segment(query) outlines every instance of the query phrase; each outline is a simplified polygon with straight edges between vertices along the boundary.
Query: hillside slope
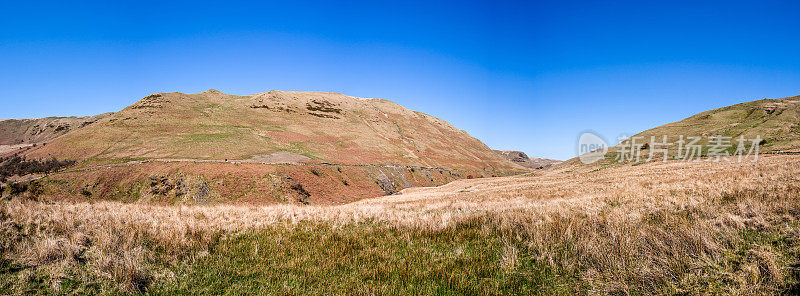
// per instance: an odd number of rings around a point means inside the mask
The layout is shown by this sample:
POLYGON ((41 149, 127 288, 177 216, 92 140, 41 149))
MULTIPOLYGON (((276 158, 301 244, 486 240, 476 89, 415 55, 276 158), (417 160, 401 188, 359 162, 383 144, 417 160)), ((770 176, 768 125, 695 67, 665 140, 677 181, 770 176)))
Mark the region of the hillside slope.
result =
POLYGON ((783 151, 800 152, 800 95, 781 99, 766 99, 748 102, 703 112, 680 121, 650 129, 636 135, 648 140, 654 135, 658 140, 666 134, 669 138, 669 142, 677 141, 680 135, 689 136, 699 136, 704 138, 699 143, 708 144, 708 136, 728 136, 734 138, 732 144, 736 145, 735 138, 742 136, 746 139, 759 137, 765 141, 760 146, 760 152, 770 152, 783 151))
MULTIPOLYGON (((760 139, 758 146, 758 154, 775 153, 800 153, 800 95, 779 99, 766 99, 747 102, 703 112, 678 121, 653 128, 637 134, 620 144, 609 148, 604 159, 585 167, 590 170, 599 165, 606 165, 618 163, 640 163, 646 160, 653 150, 654 160, 662 160, 664 155, 654 149, 667 149, 668 159, 687 159, 687 154, 698 155, 694 152, 689 153, 686 145, 694 141, 693 136, 700 139, 693 144, 700 146, 699 155, 703 157, 709 156, 709 149, 719 143, 713 143, 711 137, 723 136, 726 142, 715 146, 723 148, 720 153, 735 154, 739 144, 738 139, 744 137, 744 154, 750 153, 756 139, 760 139), (640 161, 619 161, 622 151, 630 157, 632 145, 639 146, 640 161), (667 145, 662 145, 664 136, 667 136, 667 145), (655 141, 655 147, 651 147, 652 137, 655 141), (682 135, 684 143, 679 144, 682 135), (678 155, 680 147, 682 155, 678 155), (636 138, 633 145, 630 142, 636 138)), ((564 162, 561 168, 572 170, 583 165, 577 156, 564 162)))
POLYGON ((271 162, 320 162, 354 165, 368 164, 436 167, 476 170, 518 170, 522 169, 497 155, 483 143, 444 121, 426 114, 409 110, 386 100, 357 98, 335 93, 283 91, 272 91, 248 96, 226 95, 214 89, 198 94, 168 93, 153 94, 124 109, 85 128, 66 135, 47 145, 29 153, 34 157, 85 158, 105 159, 156 158, 219 160, 225 159, 271 162))
POLYGON ((71 131, 84 127, 112 114, 106 113, 98 115, 83 117, 52 117, 33 119, 8 119, 0 120, 0 145, 14 145, 32 143, 44 143, 52 140, 71 131))

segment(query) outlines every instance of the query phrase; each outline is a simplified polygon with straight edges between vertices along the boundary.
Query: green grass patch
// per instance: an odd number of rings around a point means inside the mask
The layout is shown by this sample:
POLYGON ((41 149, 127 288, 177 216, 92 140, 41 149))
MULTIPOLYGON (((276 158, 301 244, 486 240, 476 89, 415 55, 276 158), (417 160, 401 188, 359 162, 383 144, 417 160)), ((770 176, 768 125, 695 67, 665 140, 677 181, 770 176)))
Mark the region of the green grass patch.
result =
POLYGON ((531 260, 524 252, 509 254, 510 247, 504 245, 500 238, 486 233, 479 226, 467 226, 440 232, 412 232, 370 223, 335 228, 327 224, 307 223, 295 226, 281 226, 266 230, 252 231, 223 239, 212 254, 184 268, 176 284, 153 290, 150 294, 243 294, 254 293, 270 295, 489 295, 556 293, 565 286, 558 285, 554 273, 531 260))
POLYGON ((229 133, 198 133, 194 134, 190 134, 181 136, 183 143, 208 143, 223 142, 227 141, 236 137, 237 135, 229 133))

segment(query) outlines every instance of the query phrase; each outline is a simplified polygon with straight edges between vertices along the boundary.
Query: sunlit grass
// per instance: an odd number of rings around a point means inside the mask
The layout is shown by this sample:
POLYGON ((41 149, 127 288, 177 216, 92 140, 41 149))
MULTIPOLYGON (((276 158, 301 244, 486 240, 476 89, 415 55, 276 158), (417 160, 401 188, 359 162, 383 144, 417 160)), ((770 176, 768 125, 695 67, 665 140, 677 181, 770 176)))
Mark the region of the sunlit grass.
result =
POLYGON ((647 163, 639 166, 611 167, 588 173, 541 172, 526 176, 456 181, 442 187, 405 189, 400 195, 364 200, 341 206, 311 206, 281 205, 262 207, 222 205, 202 206, 157 206, 144 203, 48 203, 16 199, 2 202, 2 258, 0 284, 3 294, 97 292, 172 294, 224 293, 303 294, 432 294, 445 295, 480 294, 698 294, 765 295, 797 292, 800 247, 800 156, 773 156, 755 163, 647 163))

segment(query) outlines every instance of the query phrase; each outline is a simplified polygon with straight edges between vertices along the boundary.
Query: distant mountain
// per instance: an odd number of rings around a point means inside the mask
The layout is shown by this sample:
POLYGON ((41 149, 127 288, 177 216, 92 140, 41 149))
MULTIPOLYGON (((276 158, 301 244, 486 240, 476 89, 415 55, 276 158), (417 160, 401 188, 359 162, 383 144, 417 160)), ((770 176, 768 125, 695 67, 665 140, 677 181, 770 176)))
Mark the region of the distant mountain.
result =
POLYGON ((546 168, 560 163, 563 161, 558 160, 539 158, 529 158, 524 152, 518 151, 496 150, 492 150, 496 153, 502 156, 506 159, 514 163, 527 168, 536 169, 541 169, 546 168))
POLYGON ((94 116, 80 117, 51 117, 35 119, 8 119, 0 120, 0 145, 12 145, 42 143, 48 142, 71 131, 79 129, 111 115, 111 113, 107 113, 94 116))

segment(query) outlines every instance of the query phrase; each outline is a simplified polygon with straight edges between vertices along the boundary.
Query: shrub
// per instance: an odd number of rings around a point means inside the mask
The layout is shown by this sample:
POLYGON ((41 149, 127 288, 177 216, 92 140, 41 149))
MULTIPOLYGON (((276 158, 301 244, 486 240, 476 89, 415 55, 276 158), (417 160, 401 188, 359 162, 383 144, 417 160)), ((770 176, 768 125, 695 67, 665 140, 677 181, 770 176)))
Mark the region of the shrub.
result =
POLYGON ((33 159, 28 159, 23 156, 14 155, 9 157, 0 157, 0 182, 3 182, 13 176, 22 176, 37 173, 50 173, 75 164, 77 162, 73 160, 59 160, 52 158, 43 160, 33 159))

